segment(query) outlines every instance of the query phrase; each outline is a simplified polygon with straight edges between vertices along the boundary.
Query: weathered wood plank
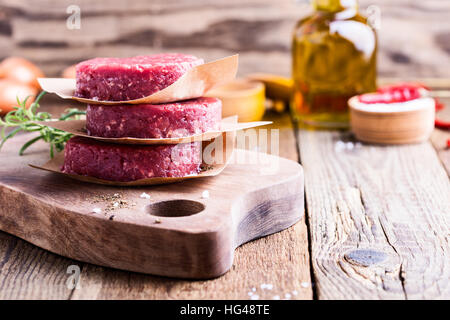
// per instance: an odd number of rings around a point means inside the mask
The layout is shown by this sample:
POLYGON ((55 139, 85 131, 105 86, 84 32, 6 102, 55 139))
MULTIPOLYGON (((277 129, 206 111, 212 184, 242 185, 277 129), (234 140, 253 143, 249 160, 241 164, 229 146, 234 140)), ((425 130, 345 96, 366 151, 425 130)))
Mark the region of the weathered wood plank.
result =
POLYGON ((431 141, 439 157, 449 176, 450 176, 450 149, 447 145, 447 142, 450 138, 450 133, 447 129, 446 131, 437 129, 433 132, 431 139, 431 141))
POLYGON ((430 143, 414 145, 387 147, 360 144, 348 139, 348 135, 337 132, 302 131, 298 133, 301 160, 305 170, 305 184, 308 216, 311 238, 313 274, 316 281, 318 299, 421 299, 450 298, 450 269, 448 236, 450 228, 450 183, 447 175, 430 143))
MULTIPOLYGON (((247 0, 244 2, 241 0, 216 0, 212 2, 208 0, 134 0, 130 4, 122 1, 98 0, 94 2, 89 0, 41 0, 39 6, 34 5, 33 0, 1 0, 0 4, 6 8, 18 11, 23 15, 31 17, 40 16, 44 13, 49 17, 66 17, 65 10, 69 5, 78 5, 86 15, 101 15, 108 13, 125 14, 129 12, 135 13, 146 12, 156 14, 161 13, 182 11, 210 7, 221 9, 232 7, 239 7, 246 6, 250 7, 269 6, 277 7, 271 0, 247 0)), ((294 1, 286 0, 278 0, 277 5, 294 7, 296 5, 294 1)))
POLYGON ((0 231, 0 300, 19 299, 68 299, 73 291, 67 283, 71 274, 67 272, 69 266, 76 264, 73 260, 67 259, 53 254, 27 243, 22 240, 0 231))
POLYGON ((308 271, 309 263, 307 251, 306 227, 303 220, 288 230, 247 244, 237 249, 233 267, 228 273, 217 279, 205 281, 187 281, 161 278, 103 268, 91 265, 84 265, 80 280, 81 289, 75 290, 72 299, 250 299, 249 293, 255 288, 255 294, 261 299, 275 299, 278 295, 282 300, 287 293, 294 299, 312 299, 312 291, 308 271), (261 284, 273 284, 272 290, 261 289, 261 284))

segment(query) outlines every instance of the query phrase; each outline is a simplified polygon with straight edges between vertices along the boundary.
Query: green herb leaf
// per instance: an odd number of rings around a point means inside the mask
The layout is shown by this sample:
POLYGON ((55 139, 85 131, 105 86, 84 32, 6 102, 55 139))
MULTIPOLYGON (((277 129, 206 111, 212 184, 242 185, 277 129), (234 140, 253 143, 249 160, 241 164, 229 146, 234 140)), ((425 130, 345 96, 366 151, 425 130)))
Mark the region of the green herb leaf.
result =
MULTIPOLYGON (((66 142, 72 137, 72 134, 40 124, 35 123, 44 121, 51 120, 52 116, 47 112, 37 112, 40 106, 39 103, 41 99, 47 92, 42 91, 36 98, 29 108, 26 108, 26 102, 31 97, 26 97, 22 102, 17 98, 18 107, 14 107, 14 110, 5 115, 3 121, 0 117, 0 125, 2 128, 0 135, 1 140, 0 145, 0 150, 6 141, 14 137, 19 131, 30 132, 39 132, 40 135, 30 140, 23 145, 19 151, 19 155, 23 155, 27 148, 37 141, 42 140, 50 144, 50 156, 53 158, 55 150, 59 152, 63 150, 66 142), (6 128, 13 127, 14 129, 6 135, 6 128)), ((74 108, 66 110, 66 113, 57 120, 64 121, 74 119, 79 119, 80 115, 85 115, 85 112, 74 108)))
POLYGON ((39 137, 36 137, 30 140, 22 146, 22 147, 19 152, 19 155, 22 156, 25 150, 34 143, 37 142, 37 141, 42 139, 42 136, 37 136, 39 137))

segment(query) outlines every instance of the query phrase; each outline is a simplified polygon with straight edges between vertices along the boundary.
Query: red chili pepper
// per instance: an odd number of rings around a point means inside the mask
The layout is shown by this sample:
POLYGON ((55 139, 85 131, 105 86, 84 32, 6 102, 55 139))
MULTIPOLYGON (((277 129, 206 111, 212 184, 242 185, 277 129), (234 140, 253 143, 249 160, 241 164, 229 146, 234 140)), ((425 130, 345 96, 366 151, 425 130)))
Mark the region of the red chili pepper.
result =
POLYGON ((384 86, 379 88, 376 93, 372 93, 364 94, 359 97, 360 102, 368 104, 381 103, 399 103, 417 99, 421 97, 421 89, 427 89, 425 86, 419 83, 403 83, 401 84, 384 86))
POLYGON ((435 126, 441 129, 448 129, 446 130, 450 129, 450 121, 447 121, 441 120, 437 118, 435 118, 435 126))
POLYGON ((422 83, 418 82, 403 82, 405 83, 401 83, 395 84, 382 86, 377 89, 377 92, 389 92, 394 90, 405 89, 412 90, 421 89, 425 89, 429 91, 430 91, 429 87, 428 87, 422 83))
MULTIPOLYGON (((435 127, 442 129, 446 129, 446 130, 450 129, 450 121, 440 120, 442 119, 437 118, 437 115, 435 118, 435 127)), ((435 98, 435 105, 436 111, 444 110, 445 106, 439 99, 435 98)), ((450 139, 448 142, 447 140, 447 142, 448 147, 450 143, 450 139)))
POLYGON ((436 111, 439 111, 444 109, 445 107, 445 105, 437 98, 435 98, 435 105, 436 111))

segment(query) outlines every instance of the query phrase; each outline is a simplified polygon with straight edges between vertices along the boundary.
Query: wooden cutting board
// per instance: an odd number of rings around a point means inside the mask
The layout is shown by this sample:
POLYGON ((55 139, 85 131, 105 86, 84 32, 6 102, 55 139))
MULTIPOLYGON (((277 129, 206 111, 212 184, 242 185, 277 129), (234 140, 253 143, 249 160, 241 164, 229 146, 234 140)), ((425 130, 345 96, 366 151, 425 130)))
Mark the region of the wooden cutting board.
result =
MULTIPOLYGON (((0 152, 0 229, 50 251, 80 261, 126 270, 164 276, 200 279, 217 277, 228 271, 232 265, 235 248, 248 241, 280 231, 293 225, 304 216, 304 187, 302 166, 293 161, 261 153, 257 154, 260 164, 237 164, 233 161, 219 176, 196 179, 168 185, 128 188, 97 185, 76 181, 60 175, 31 168, 28 163, 41 164, 49 159, 48 146, 43 143, 38 143, 30 148, 24 156, 18 156, 19 147, 32 136, 23 134, 7 142, 0 152), (209 198, 202 197, 202 192, 208 190, 209 198), (150 195, 150 199, 144 198, 143 193, 150 195), (102 209, 94 214, 94 209, 102 209)), ((237 149, 234 156, 250 157, 253 152, 237 149)))

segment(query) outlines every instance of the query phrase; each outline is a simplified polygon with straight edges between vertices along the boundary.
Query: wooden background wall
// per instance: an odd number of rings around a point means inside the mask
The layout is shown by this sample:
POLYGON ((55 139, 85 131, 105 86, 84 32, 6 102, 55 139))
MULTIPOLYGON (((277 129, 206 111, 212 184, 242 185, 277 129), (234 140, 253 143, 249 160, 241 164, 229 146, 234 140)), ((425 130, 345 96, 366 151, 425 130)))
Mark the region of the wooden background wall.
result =
MULTIPOLYGON (((290 75, 290 37, 295 22, 310 11, 307 0, 137 0, 133 1, 113 0, 0 0, 0 58, 12 55, 24 56, 39 64, 48 75, 57 75, 65 67, 78 61, 97 56, 128 56, 166 51, 191 53, 210 60, 238 52, 241 56, 240 74, 259 71, 290 75), (66 26, 66 7, 76 3, 81 9, 81 30, 69 30, 66 26)), ((382 13, 381 28, 379 35, 381 46, 379 62, 379 73, 384 76, 420 77, 450 77, 450 0, 360 0, 362 11, 370 4, 379 5, 382 13)))

